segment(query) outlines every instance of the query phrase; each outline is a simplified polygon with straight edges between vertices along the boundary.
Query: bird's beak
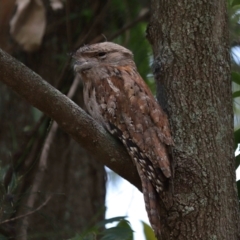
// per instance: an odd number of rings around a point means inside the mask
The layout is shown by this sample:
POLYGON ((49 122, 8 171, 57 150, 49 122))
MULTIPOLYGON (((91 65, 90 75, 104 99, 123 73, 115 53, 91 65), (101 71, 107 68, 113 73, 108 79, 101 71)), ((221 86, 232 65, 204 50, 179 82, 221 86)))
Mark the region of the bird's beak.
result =
POLYGON ((78 60, 77 58, 74 64, 74 71, 78 73, 80 73, 87 70, 91 69, 93 66, 93 64, 86 59, 82 58, 78 58, 78 60))

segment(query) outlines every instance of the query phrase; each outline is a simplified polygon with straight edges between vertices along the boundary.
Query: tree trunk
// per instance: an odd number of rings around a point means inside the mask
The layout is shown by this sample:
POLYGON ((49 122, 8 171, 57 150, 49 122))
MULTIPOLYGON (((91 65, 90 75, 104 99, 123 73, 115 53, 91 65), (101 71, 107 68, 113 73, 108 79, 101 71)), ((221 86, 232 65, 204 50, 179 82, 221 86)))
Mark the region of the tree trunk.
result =
POLYGON ((171 197, 162 198, 161 207, 162 239, 192 239, 205 239, 234 240, 239 239, 239 209, 236 190, 233 139, 233 116, 230 75, 230 65, 226 6, 224 0, 204 1, 170 1, 152 0, 152 11, 151 18, 148 28, 148 38, 153 47, 154 59, 153 69, 158 87, 158 98, 162 104, 162 92, 166 92, 168 106, 163 106, 168 112, 175 144, 173 151, 173 159, 175 166, 175 174, 173 182, 174 189, 171 197))

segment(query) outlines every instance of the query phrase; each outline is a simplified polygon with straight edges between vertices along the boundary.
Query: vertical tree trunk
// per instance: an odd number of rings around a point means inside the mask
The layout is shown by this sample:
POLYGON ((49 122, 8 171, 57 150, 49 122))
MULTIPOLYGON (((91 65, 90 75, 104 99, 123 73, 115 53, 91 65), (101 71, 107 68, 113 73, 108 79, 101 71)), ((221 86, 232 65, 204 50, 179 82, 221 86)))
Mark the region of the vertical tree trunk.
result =
POLYGON ((173 151, 175 167, 175 171, 173 196, 164 198, 161 204, 162 239, 205 239, 234 240, 239 239, 239 214, 235 180, 235 171, 233 141, 233 117, 230 72, 227 20, 225 0, 201 1, 172 1, 152 0, 152 10, 151 19, 148 29, 148 39, 152 45, 154 56, 154 72, 158 85, 158 98, 161 98, 164 89, 168 100, 168 109, 175 146, 173 151))

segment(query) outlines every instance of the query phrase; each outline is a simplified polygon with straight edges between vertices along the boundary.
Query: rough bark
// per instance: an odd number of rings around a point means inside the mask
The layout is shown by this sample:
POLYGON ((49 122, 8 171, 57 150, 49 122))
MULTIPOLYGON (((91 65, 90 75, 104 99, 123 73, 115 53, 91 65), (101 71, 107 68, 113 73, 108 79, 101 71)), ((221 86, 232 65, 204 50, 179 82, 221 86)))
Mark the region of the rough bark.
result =
POLYGON ((172 196, 164 198, 161 204, 162 239, 203 239, 234 240, 239 239, 239 213, 235 181, 235 171, 233 141, 233 117, 231 87, 226 6, 224 0, 204 1, 172 1, 152 0, 152 11, 150 23, 148 27, 148 39, 152 45, 154 56, 153 70, 158 84, 158 98, 165 91, 168 102, 167 108, 170 119, 175 145, 173 152, 175 167, 175 176, 173 182, 174 188, 172 196))

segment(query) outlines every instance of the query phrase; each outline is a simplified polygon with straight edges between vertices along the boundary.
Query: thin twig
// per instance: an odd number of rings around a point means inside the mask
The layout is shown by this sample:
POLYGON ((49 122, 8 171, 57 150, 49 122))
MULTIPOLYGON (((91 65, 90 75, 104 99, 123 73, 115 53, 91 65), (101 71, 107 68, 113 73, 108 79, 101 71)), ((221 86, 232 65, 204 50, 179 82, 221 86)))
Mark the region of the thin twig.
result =
POLYGON ((13 218, 0 222, 0 225, 14 221, 18 220, 19 219, 24 218, 28 216, 33 214, 38 211, 46 205, 52 197, 52 194, 45 200, 46 201, 34 210, 27 213, 23 215, 18 216, 14 218, 13 218))

